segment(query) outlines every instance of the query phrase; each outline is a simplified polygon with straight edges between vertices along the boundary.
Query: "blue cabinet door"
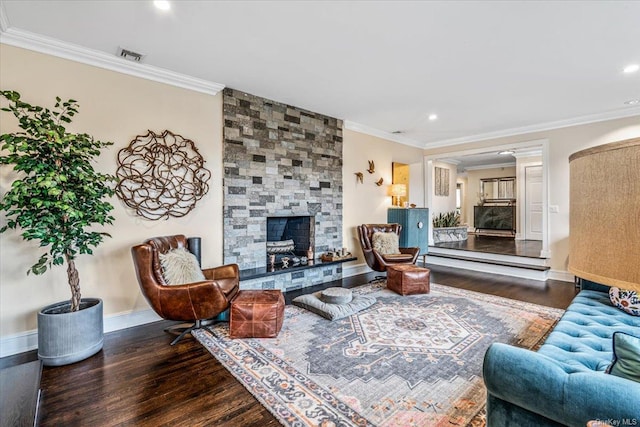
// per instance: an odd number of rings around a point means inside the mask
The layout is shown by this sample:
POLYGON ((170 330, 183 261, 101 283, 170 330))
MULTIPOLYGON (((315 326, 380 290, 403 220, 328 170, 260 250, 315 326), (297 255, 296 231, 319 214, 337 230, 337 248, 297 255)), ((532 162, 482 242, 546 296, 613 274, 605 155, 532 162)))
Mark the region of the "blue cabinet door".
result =
POLYGON ((420 255, 426 255, 428 251, 429 215, 429 208, 388 208, 387 223, 398 223, 402 225, 402 229, 399 241, 400 247, 420 247, 420 255))

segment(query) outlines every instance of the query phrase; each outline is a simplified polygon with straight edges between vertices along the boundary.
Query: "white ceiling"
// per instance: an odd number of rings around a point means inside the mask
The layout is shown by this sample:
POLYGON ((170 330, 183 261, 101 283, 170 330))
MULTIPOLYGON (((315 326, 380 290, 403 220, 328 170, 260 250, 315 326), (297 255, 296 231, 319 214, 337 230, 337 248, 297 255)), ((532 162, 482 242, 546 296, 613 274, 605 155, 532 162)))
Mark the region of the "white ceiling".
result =
POLYGON ((170 12, 160 12, 148 1, 2 1, 4 30, 18 29, 115 55, 119 46, 145 53, 144 63, 346 120, 348 126, 382 132, 402 131, 401 138, 417 146, 428 147, 618 117, 640 115, 640 106, 624 105, 625 101, 640 98, 640 73, 628 75, 621 71, 627 64, 640 63, 640 1, 427 1, 173 1, 170 12), (427 114, 438 113, 439 120, 428 121, 427 114))

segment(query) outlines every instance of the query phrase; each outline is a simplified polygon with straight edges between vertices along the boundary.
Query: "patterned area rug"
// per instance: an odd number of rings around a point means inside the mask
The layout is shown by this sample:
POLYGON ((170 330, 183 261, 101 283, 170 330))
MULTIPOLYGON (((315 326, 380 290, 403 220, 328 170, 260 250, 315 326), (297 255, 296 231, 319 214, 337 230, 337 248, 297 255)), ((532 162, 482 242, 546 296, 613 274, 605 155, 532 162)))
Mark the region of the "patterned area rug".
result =
POLYGON ((526 348, 537 348, 562 314, 561 310, 434 284, 427 295, 400 296, 387 289, 383 284, 355 287, 354 293, 376 296, 377 302, 368 309, 344 319, 332 322, 296 306, 286 306, 284 327, 276 339, 228 339, 228 324, 220 324, 192 333, 284 426, 483 426, 486 391, 481 377, 483 357, 491 342, 504 342, 526 348))

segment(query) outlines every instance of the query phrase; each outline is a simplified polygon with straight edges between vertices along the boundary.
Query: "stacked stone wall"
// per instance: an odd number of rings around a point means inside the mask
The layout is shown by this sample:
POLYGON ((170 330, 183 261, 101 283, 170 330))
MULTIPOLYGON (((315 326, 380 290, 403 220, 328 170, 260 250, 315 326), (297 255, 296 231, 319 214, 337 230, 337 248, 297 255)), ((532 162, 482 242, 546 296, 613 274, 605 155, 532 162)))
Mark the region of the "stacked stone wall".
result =
MULTIPOLYGON (((223 92, 224 138, 223 160, 224 172, 224 263, 238 263, 240 269, 257 268, 266 266, 266 216, 310 215, 315 218, 315 237, 314 248, 317 254, 342 246, 342 121, 337 119, 227 88, 223 92)), ((334 269, 333 273, 323 272, 333 277, 337 273, 334 269)))

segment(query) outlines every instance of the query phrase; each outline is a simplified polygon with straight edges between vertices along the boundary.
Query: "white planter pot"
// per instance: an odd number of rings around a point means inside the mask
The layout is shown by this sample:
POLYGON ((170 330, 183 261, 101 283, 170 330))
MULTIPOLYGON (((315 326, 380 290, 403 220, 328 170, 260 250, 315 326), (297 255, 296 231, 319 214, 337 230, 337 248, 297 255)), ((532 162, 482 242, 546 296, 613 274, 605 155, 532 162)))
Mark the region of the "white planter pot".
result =
POLYGON ((82 298, 81 303, 81 310, 74 312, 68 312, 70 305, 69 301, 53 304, 43 308, 38 314, 38 356, 45 366, 58 366, 70 364, 86 359, 101 350, 103 346, 103 303, 101 299, 89 298, 82 298))
POLYGON ((468 236, 466 226, 461 226, 459 227, 451 227, 433 228, 433 234, 434 244, 446 242, 450 242, 461 241, 467 240, 468 236))

